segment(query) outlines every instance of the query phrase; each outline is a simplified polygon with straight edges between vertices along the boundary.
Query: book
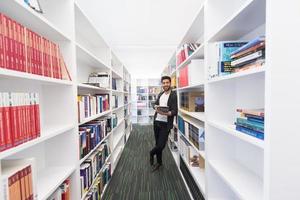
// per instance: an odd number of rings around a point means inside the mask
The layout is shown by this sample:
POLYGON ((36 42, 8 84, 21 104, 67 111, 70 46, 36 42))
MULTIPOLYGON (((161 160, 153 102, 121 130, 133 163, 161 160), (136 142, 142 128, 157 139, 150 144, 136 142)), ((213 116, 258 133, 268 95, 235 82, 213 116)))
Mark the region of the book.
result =
POLYGON ((157 110, 161 111, 162 112, 167 113, 169 111, 169 107, 167 106, 157 106, 157 110))
POLYGON ((233 55, 241 52, 254 46, 260 43, 265 41, 265 36, 259 36, 254 39, 250 41, 246 44, 237 49, 232 52, 231 51, 231 55, 233 55))
POLYGON ((253 130, 250 129, 242 126, 237 125, 236 128, 236 130, 249 135, 255 137, 259 139, 264 140, 264 133, 263 133, 253 130))
POLYGON ((260 117, 264 117, 264 108, 260 108, 258 109, 237 109, 237 112, 241 113, 245 115, 252 115, 260 117))
POLYGON ((233 60, 246 56, 244 55, 248 55, 258 50, 265 49, 265 41, 263 41, 247 49, 236 54, 232 54, 231 57, 232 61, 233 60))
POLYGON ((189 83, 188 72, 189 74, 188 70, 188 66, 189 65, 185 66, 181 68, 180 68, 179 72, 178 85, 180 87, 184 87, 188 86, 189 83))

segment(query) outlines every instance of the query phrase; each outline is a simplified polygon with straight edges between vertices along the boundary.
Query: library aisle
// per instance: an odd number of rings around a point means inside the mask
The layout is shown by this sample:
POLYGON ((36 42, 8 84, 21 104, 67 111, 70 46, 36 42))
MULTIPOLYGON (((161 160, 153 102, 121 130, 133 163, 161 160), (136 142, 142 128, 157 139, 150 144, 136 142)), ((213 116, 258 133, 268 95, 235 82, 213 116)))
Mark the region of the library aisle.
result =
POLYGON ((139 125, 137 124, 133 126, 133 130, 120 158, 120 159, 110 183, 104 194, 103 200, 126 199, 134 199, 151 200, 149 199, 162 200, 170 199, 174 200, 189 199, 189 195, 183 181, 180 176, 177 166, 168 147, 166 146, 163 152, 163 162, 164 166, 157 171, 151 173, 151 168, 149 164, 149 150, 154 146, 154 138, 152 125, 139 125))

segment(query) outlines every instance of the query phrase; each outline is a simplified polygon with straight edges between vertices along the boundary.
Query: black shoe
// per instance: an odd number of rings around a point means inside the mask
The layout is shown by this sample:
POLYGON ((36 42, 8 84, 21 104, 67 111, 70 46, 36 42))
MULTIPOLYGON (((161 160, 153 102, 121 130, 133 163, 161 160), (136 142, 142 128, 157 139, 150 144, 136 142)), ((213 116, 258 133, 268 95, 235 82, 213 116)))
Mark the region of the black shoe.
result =
POLYGON ((150 153, 150 165, 153 166, 154 164, 154 158, 153 155, 152 157, 150 153))
POLYGON ((152 171, 153 172, 159 170, 159 168, 163 165, 159 164, 157 164, 153 166, 152 171))

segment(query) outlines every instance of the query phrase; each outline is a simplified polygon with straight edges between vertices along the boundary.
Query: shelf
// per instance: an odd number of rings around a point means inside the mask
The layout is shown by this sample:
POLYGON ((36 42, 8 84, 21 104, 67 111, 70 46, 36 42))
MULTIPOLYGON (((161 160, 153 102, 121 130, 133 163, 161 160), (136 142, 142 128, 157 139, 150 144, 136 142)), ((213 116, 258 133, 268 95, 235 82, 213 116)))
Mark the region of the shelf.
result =
POLYGON ((108 114, 112 111, 110 110, 106 111, 105 111, 96 115, 86 118, 81 122, 78 124, 81 125, 93 120, 108 114))
POLYGON ((101 198, 99 199, 102 199, 105 192, 107 188, 109 183, 110 183, 110 179, 105 185, 101 195, 101 198))
POLYGON ((124 136, 125 135, 125 131, 120 133, 117 135, 121 135, 116 139, 116 143, 113 144, 113 153, 115 151, 118 145, 124 136))
POLYGON ((102 91, 107 91, 107 92, 111 91, 111 89, 103 88, 98 87, 86 84, 82 84, 81 83, 77 84, 77 87, 80 89, 88 89, 102 91))
POLYGON ((59 186, 75 171, 75 167, 68 166, 66 167, 57 167, 49 168, 42 170, 39 174, 38 172, 37 181, 37 187, 38 199, 41 200, 45 200, 51 195, 52 195, 59 186))
POLYGON ((124 107, 124 105, 122 105, 116 108, 114 108, 113 107, 112 112, 114 112, 124 107))
POLYGON ((17 153, 25 150, 36 145, 46 141, 52 138, 71 130, 75 128, 75 123, 74 125, 68 124, 70 125, 65 125, 61 126, 53 127, 46 129, 42 132, 40 137, 37 138, 27 142, 20 145, 7 150, 0 153, 0 160, 3 159, 4 159, 17 153))
POLYGON ((178 91, 186 90, 191 89, 204 89, 204 83, 200 83, 200 84, 190 86, 180 87, 182 88, 177 88, 178 91))
POLYGON ((188 58, 177 67, 177 71, 178 70, 183 67, 190 63, 192 61, 190 60, 197 59, 204 59, 204 44, 201 44, 188 58))
POLYGON ((111 154, 106 158, 105 162, 102 167, 96 175, 96 176, 92 178, 94 178, 91 185, 90 186, 90 187, 84 195, 83 193, 83 197, 82 195, 81 200, 84 200, 86 196, 90 191, 93 186, 94 185, 97 178, 103 170, 107 163, 107 162, 110 158, 111 154))
POLYGON ((76 44, 76 50, 77 60, 79 61, 80 65, 84 65, 85 67, 87 66, 95 68, 99 68, 105 70, 109 70, 110 68, 109 66, 104 63, 104 62, 91 52, 89 51, 81 45, 77 43, 76 44))
POLYGON ((122 152, 123 148, 124 147, 117 147, 119 148, 115 148, 118 149, 113 153, 116 154, 115 159, 113 160, 113 164, 115 167, 118 162, 122 152))
POLYGON ((18 81, 21 80, 27 81, 36 84, 49 85, 72 86, 73 84, 73 82, 72 81, 56 79, 39 75, 22 72, 18 71, 1 68, 0 69, 0 75, 1 79, 5 79, 14 80, 18 81))
POLYGON ((260 178, 249 170, 233 161, 227 160, 229 161, 223 160, 209 160, 209 164, 230 187, 237 195, 240 199, 254 199, 256 200, 263 199, 263 182, 261 178, 260 178))
POLYGON ((124 77, 121 75, 113 69, 112 70, 112 77, 114 78, 121 79, 124 77))
POLYGON ((18 22, 26 27, 27 27, 41 35, 52 41, 71 41, 71 39, 64 33, 60 30, 52 23, 43 16, 44 15, 39 14, 32 9, 27 6, 23 1, 17 0, 4 0, 0 1, 0 12, 5 14, 7 15, 18 22))
POLYGON ((208 81, 208 83, 213 83, 222 82, 228 80, 237 80, 245 77, 254 76, 260 75, 265 73, 266 67, 264 66, 265 67, 260 67, 248 70, 241 72, 231 74, 218 77, 213 78, 208 81))
POLYGON ((98 149, 99 146, 109 137, 110 137, 111 133, 112 135, 112 130, 109 134, 108 132, 108 135, 103 138, 99 143, 100 144, 95 145, 97 146, 91 150, 84 158, 80 159, 80 164, 82 164, 85 160, 91 156, 96 149, 98 149))
POLYGON ((264 149, 264 141, 246 134, 239 131, 235 130, 235 126, 234 125, 219 123, 221 122, 216 122, 208 120, 207 123, 207 124, 227 133, 228 134, 237 138, 244 141, 256 146, 262 149, 264 149))
POLYGON ((193 178, 197 184, 198 187, 203 195, 204 197, 205 195, 205 170, 203 169, 198 168, 200 167, 193 167, 189 164, 188 163, 184 158, 182 158, 187 166, 189 170, 192 175, 193 178))
POLYGON ((265 1, 261 0, 247 0, 245 4, 235 13, 217 30, 215 34, 212 35, 208 41, 211 42, 217 41, 236 40, 247 34, 266 22, 266 17, 265 13, 266 9, 266 5, 265 1))
POLYGON ((125 93, 123 91, 117 90, 112 89, 112 92, 115 93, 125 93))
POLYGON ((190 112, 183 109, 179 109, 180 112, 184 114, 194 118, 201 121, 205 122, 205 112, 190 112))

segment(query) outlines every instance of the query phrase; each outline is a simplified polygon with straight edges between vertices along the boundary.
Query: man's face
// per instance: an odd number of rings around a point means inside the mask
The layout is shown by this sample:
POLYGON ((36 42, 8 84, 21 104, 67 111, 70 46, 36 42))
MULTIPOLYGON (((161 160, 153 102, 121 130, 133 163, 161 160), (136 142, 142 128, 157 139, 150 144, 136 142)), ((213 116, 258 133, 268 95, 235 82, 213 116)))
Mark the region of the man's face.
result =
POLYGON ((168 91, 169 90, 171 86, 171 82, 167 79, 164 79, 162 82, 162 86, 164 91, 168 91))

